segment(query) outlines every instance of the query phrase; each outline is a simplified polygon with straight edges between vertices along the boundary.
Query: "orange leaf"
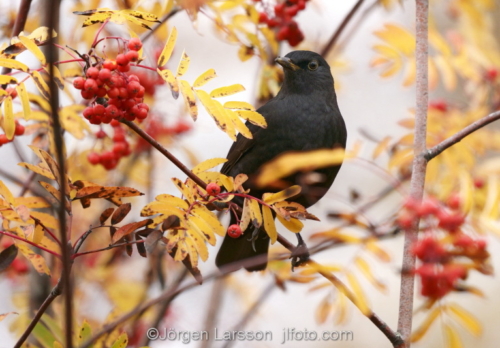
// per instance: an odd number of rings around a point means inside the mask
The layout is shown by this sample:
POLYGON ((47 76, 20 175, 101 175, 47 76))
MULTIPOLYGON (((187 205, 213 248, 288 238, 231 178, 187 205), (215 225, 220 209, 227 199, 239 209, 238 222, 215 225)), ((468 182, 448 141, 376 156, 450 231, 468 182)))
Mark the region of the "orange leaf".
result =
POLYGON ((137 222, 133 222, 125 225, 119 228, 114 234, 112 238, 112 243, 115 243, 122 238, 137 230, 138 229, 151 223, 152 221, 151 219, 148 219, 137 222))

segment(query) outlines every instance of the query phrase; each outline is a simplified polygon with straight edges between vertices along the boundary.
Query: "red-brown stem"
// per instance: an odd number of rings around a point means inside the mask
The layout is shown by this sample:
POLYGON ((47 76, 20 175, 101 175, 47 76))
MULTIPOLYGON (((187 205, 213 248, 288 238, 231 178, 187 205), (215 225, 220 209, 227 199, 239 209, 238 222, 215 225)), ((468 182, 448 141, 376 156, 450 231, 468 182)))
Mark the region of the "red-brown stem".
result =
POLYGON ((172 162, 176 166, 182 171, 198 185, 204 189, 206 189, 206 183, 202 180, 190 170, 172 154, 166 149, 162 146, 153 138, 143 130, 139 126, 133 122, 123 119, 119 121, 125 124, 145 140, 155 148, 172 162))
MULTIPOLYGON (((415 156, 413 162, 412 175, 410 185, 410 196, 416 201, 420 201, 423 195, 425 180, 427 161, 424 157, 419 155, 426 151, 427 116, 428 98, 428 0, 416 0, 416 62, 417 66, 416 87, 416 110, 415 121, 414 152, 415 156)), ((418 237, 418 233, 419 219, 415 219, 410 229, 405 232, 404 248, 402 268, 398 326, 398 330, 405 342, 398 347, 410 347, 409 339, 412 329, 413 307, 414 288, 415 278, 413 272, 411 272, 415 265, 415 257, 411 251, 412 246, 416 241, 418 237)))
POLYGON ((5 231, 0 231, 0 233, 13 238, 19 240, 36 247, 49 253, 59 258, 61 258, 61 255, 53 251, 35 243, 30 241, 26 239, 10 233, 5 231))
POLYGON ((110 245, 107 247, 102 248, 93 250, 76 253, 72 255, 73 260, 74 259, 80 256, 98 252, 108 250, 115 248, 124 246, 137 244, 144 243, 144 240, 137 240, 135 241, 122 243, 120 244, 116 244, 110 245))
POLYGON ((94 40, 91 46, 93 49, 97 45, 97 41, 98 37, 108 22, 108 19, 106 19, 102 24, 96 33, 94 40))

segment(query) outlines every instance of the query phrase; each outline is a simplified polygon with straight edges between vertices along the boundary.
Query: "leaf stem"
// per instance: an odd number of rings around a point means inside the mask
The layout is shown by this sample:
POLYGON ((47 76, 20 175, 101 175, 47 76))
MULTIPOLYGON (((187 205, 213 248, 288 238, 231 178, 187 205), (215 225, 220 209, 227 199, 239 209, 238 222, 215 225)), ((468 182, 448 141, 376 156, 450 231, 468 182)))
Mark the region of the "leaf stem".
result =
POLYGON ((61 255, 56 252, 44 247, 26 239, 16 235, 10 233, 5 231, 1 231, 0 229, 0 234, 3 234, 10 237, 24 242, 40 249, 41 250, 45 251, 61 259, 61 255))

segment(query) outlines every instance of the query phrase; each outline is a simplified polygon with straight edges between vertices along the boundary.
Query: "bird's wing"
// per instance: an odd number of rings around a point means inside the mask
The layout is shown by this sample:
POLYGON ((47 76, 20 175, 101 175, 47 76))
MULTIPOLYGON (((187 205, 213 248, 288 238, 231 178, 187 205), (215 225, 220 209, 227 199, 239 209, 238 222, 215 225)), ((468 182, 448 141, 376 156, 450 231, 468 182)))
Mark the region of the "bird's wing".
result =
POLYGON ((262 128, 252 125, 247 122, 247 126, 253 134, 253 138, 249 139, 245 137, 240 134, 238 134, 236 142, 234 142, 229 151, 227 157, 228 161, 224 163, 223 167, 221 169, 221 173, 227 175, 229 174, 231 170, 241 157, 254 146, 255 142, 255 138, 258 133, 262 128))

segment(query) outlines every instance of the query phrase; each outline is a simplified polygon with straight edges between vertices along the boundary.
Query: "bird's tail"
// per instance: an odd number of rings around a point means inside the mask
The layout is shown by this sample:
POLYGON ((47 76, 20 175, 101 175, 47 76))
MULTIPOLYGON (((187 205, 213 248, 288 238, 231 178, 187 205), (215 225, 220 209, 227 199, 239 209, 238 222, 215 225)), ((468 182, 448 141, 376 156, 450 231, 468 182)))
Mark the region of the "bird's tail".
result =
MULTIPOLYGON (((255 229, 251 224, 239 238, 232 238, 226 234, 216 257, 216 264, 218 268, 222 268, 224 266, 228 265, 228 271, 235 271, 243 267, 248 271, 260 271, 266 269, 268 260, 267 256, 269 247, 269 238, 266 232, 261 228, 259 229, 258 234, 253 243, 251 239, 255 229)), ((237 223, 236 219, 232 214, 231 218, 230 225, 237 223)))

